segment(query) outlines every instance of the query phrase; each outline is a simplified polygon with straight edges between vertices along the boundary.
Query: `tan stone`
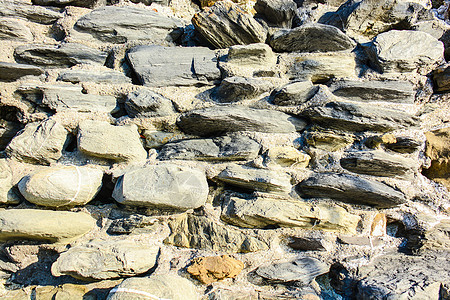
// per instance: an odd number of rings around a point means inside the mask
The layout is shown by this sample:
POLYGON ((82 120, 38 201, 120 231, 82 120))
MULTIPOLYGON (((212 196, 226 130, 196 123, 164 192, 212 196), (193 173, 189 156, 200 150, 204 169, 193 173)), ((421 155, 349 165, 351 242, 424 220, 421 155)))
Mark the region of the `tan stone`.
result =
POLYGON ((354 139, 350 138, 352 137, 340 135, 329 132, 311 131, 306 137, 306 142, 311 146, 323 150, 333 152, 338 151, 352 143, 354 139))
POLYGON ((422 171, 425 176, 433 180, 442 184, 448 188, 446 189, 450 189, 450 127, 448 127, 425 133, 427 140, 426 145, 426 149, 425 154, 432 160, 430 168, 422 171))
POLYGON ((374 218, 372 222, 370 234, 372 236, 382 236, 386 235, 386 230, 387 220, 386 215, 382 213, 378 213, 374 218))
POLYGON ((309 155, 291 146, 278 146, 272 148, 268 150, 267 155, 270 160, 280 165, 285 167, 294 166, 302 168, 306 168, 308 165, 311 158, 309 155))
POLYGON ((244 268, 244 264, 240 261, 233 258, 227 255, 222 256, 206 257, 200 257, 193 260, 191 265, 187 268, 187 272, 204 284, 210 284, 213 282, 221 280, 227 278, 233 278, 237 276, 244 268))

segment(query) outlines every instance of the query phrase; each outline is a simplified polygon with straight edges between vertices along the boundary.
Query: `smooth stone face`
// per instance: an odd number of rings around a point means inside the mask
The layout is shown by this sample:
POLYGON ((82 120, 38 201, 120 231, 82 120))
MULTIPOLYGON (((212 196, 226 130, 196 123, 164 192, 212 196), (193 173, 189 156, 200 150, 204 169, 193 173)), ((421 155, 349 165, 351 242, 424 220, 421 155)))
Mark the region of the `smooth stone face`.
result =
POLYGON ((307 124, 303 121, 281 112, 271 110, 247 108, 234 106, 215 106, 202 109, 194 110, 184 114, 179 117, 177 124, 185 133, 203 136, 210 136, 222 134, 227 132, 252 131, 274 133, 288 133, 302 130, 307 124))
POLYGON ((41 169, 34 173, 26 176, 19 182, 18 187, 20 191, 27 201, 38 205, 54 207, 67 206, 84 205, 93 199, 100 189, 102 185, 103 171, 87 167, 67 166, 59 166, 41 169))
POLYGON ((107 122, 99 121, 92 121, 88 120, 83 122, 79 125, 78 136, 78 149, 85 155, 118 162, 129 161, 134 161, 145 160, 147 157, 147 153, 142 145, 136 125, 116 126, 111 125, 107 122))
MULTIPOLYGON (((39 67, 22 64, 10 63, 4 62, 0 62, 0 80, 9 82, 10 81, 14 81, 24 76, 31 75, 38 76, 44 73, 43 69, 39 67)), ((1 28, 1 22, 0 25, 1 28)))
POLYGON ((7 209, 0 211, 0 222, 2 225, 0 229, 0 240, 37 240, 53 242, 59 242, 70 241, 83 235, 95 227, 96 221, 88 214, 81 212, 68 212, 33 209, 7 209))
POLYGON ((186 269, 189 274, 198 280, 202 283, 208 285, 214 282, 227 278, 234 278, 242 271, 244 267, 244 263, 228 255, 223 255, 221 256, 199 257, 192 260, 192 261, 188 268, 186 269))
POLYGON ((152 10, 142 8, 130 7, 105 6, 93 10, 89 14, 85 15, 78 20, 75 25, 75 29, 92 34, 96 38, 101 41, 112 43, 124 43, 134 41, 140 41, 154 44, 169 43, 178 38, 182 33, 183 22, 179 19, 166 17, 152 10))
POLYGON ((355 101, 369 102, 374 101, 379 101, 412 104, 414 103, 415 95, 414 87, 410 82, 406 81, 357 81, 342 80, 335 82, 330 86, 330 90, 336 96, 355 101))
POLYGON ((133 276, 147 272, 150 269, 156 264, 159 248, 154 246, 148 246, 142 243, 135 243, 124 240, 109 241, 95 240, 82 245, 75 246, 60 255, 58 259, 52 266, 51 271, 53 276, 69 275, 77 279, 90 280, 102 280, 133 276))
POLYGON ((112 84, 122 84, 131 83, 131 79, 120 72, 111 70, 106 71, 106 70, 99 71, 85 70, 63 70, 59 75, 57 80, 67 82, 75 83, 86 82, 90 82, 112 84))
POLYGON ((311 176, 300 183, 297 187, 298 192, 304 197, 319 198, 330 198, 339 201, 350 203, 373 206, 380 208, 394 207, 405 202, 406 198, 404 194, 385 184, 375 181, 361 178, 361 177, 344 174, 330 173, 316 173, 311 176))
POLYGON ((184 140, 166 144, 161 150, 157 159, 163 160, 180 159, 211 161, 250 160, 256 158, 260 149, 260 145, 255 141, 245 136, 239 135, 230 135, 232 136, 227 136, 210 139, 200 139, 184 140))
POLYGON ((214 178, 235 187, 265 192, 288 193, 291 191, 291 177, 286 173, 278 171, 250 168, 237 165, 230 165, 218 175, 214 178))
POLYGON ((450 188, 450 150, 449 152, 450 144, 450 127, 443 128, 425 133, 427 140, 426 144, 426 148, 425 155, 431 159, 431 166, 427 169, 422 170, 422 173, 427 177, 444 185, 448 188, 450 188))
POLYGON ((5 150, 9 157, 25 162, 30 163, 47 165, 58 160, 62 155, 62 150, 68 133, 62 125, 53 120, 49 119, 41 123, 31 123, 27 124, 22 133, 13 138, 13 139, 5 150))
POLYGON ((418 163, 411 159, 405 158, 399 155, 395 155, 389 154, 383 151, 376 150, 374 151, 368 151, 348 152, 346 156, 341 159, 340 163, 343 168, 355 173, 364 174, 382 177, 407 177, 407 178, 413 175, 414 171, 418 169, 418 163))
POLYGON ((133 48, 128 52, 127 57, 133 69, 136 73, 141 83, 145 86, 159 87, 164 86, 178 86, 207 85, 211 84, 215 81, 220 79, 221 76, 220 71, 217 67, 217 61, 214 51, 204 47, 165 47, 153 45, 147 46, 138 46, 133 48))
POLYGON ((217 2, 211 7, 205 9, 205 10, 194 15, 192 23, 201 36, 207 40, 212 45, 216 48, 222 49, 235 45, 243 45, 255 43, 265 43, 266 35, 265 29, 249 14, 236 4, 228 0, 217 2))
POLYGON ((271 226, 282 227, 297 227, 307 229, 313 229, 338 232, 356 233, 356 228, 360 219, 359 216, 348 213, 344 208, 326 203, 322 203, 314 205, 304 201, 300 201, 288 198, 283 199, 267 198, 259 198, 248 200, 236 197, 229 197, 223 202, 221 219, 233 225, 248 228, 270 228, 271 226))
POLYGON ((257 0, 254 7, 257 13, 263 15, 266 20, 277 27, 292 28, 292 22, 297 12, 297 5, 295 1, 289 0, 257 0))
POLYGON ((318 90, 318 86, 313 85, 311 81, 301 81, 289 83, 281 87, 276 89, 271 93, 270 98, 275 105, 284 106, 293 106, 303 104, 314 96, 318 90))
POLYGON ((26 19, 33 22, 44 24, 51 24, 63 17, 63 14, 54 10, 47 8, 39 6, 31 5, 30 3, 22 2, 14 0, 3 0, 0 4, 0 16, 7 17, 17 18, 21 18, 26 19))
POLYGON ((196 291, 195 285, 191 283, 188 279, 174 275, 151 275, 150 277, 134 278, 128 278, 116 287, 111 290, 108 296, 107 300, 122 300, 145 299, 162 299, 185 300, 196 300, 200 298, 196 291))
POLYGON ((259 96, 263 93, 268 91, 272 89, 273 85, 268 81, 261 79, 254 78, 236 77, 226 77, 221 83, 216 92, 216 96, 219 101, 223 103, 235 102, 246 99, 250 99, 255 98, 259 96))
POLYGON ((278 52, 330 52, 347 50, 349 51, 356 47, 356 43, 336 27, 328 25, 320 24, 307 24, 291 29, 285 29, 277 31, 270 37, 270 44, 273 49, 278 52))
POLYGON ((158 117, 167 116, 175 113, 172 102, 168 99, 152 91, 146 90, 138 90, 138 91, 128 94, 127 98, 125 102, 125 109, 130 117, 158 117))
POLYGON ((383 73, 412 72, 420 67, 422 68, 435 63, 443 58, 444 48, 443 44, 435 38, 426 33, 418 31, 402 31, 393 30, 380 34, 374 38, 371 44, 367 50, 369 56, 373 64, 383 73))
POLYGON ((196 216, 188 214, 169 222, 172 234, 164 240, 165 243, 180 247, 219 251, 227 253, 243 253, 259 251, 268 249, 268 245, 264 242, 241 231, 222 225, 218 224, 206 217, 196 216))
POLYGON ((14 56, 17 62, 51 68, 68 68, 80 64, 99 64, 103 65, 105 62, 107 57, 107 53, 81 44, 73 43, 66 43, 59 45, 49 45, 41 44, 23 45, 16 48, 14 52, 14 56))
POLYGON ((0 40, 28 41, 33 41, 33 35, 30 30, 27 26, 25 22, 12 18, 0 17, 0 40))
POLYGON ((276 263, 272 265, 259 267, 256 271, 256 274, 262 277, 272 283, 283 283, 296 282, 302 285, 308 285, 318 276, 326 273, 330 270, 328 265, 314 258, 306 257, 289 262, 281 263, 276 263))
POLYGON ((320 106, 309 108, 303 111, 301 115, 308 118, 314 123, 326 128, 330 128, 347 131, 353 131, 357 132, 370 131, 387 132, 402 128, 412 127, 418 125, 419 119, 412 115, 401 111, 375 106, 367 103, 355 102, 332 101, 320 106))
POLYGON ((125 205, 167 208, 178 210, 185 210, 197 208, 205 204, 208 194, 208 186, 205 174, 200 170, 187 167, 168 164, 153 165, 127 172, 121 177, 117 181, 113 194, 113 198, 120 203, 125 205))

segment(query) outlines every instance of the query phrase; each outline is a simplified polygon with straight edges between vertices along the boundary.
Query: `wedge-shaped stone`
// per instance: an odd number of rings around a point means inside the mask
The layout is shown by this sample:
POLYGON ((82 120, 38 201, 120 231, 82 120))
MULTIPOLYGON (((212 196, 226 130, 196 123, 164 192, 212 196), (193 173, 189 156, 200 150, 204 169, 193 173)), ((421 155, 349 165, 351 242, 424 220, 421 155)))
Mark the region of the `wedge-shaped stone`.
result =
POLYGON ((53 162, 57 161, 62 155, 62 150, 67 138, 68 131, 59 123, 51 119, 50 119, 40 123, 30 123, 15 137, 13 139, 5 150, 9 157, 16 159, 23 162, 48 165, 53 162))
POLYGON ((147 153, 143 147, 136 125, 115 126, 111 125, 107 122, 101 121, 94 121, 88 120, 80 123, 78 133, 78 149, 85 155, 118 162, 144 160, 147 158, 147 153))
POLYGON ((246 12, 241 7, 228 0, 216 2, 213 6, 205 9, 205 10, 194 15, 192 23, 201 36, 205 38, 210 44, 217 48, 227 48, 234 45, 243 45, 255 43, 263 43, 266 39, 266 32, 262 25, 255 20, 252 15, 246 12))
POLYGON ((255 98, 266 92, 270 91, 273 87, 272 83, 266 80, 255 78, 235 77, 228 77, 223 80, 222 81, 215 94, 217 100, 223 103, 235 102, 246 99, 250 99, 255 98))
POLYGON ((96 221, 88 214, 81 212, 68 212, 33 209, 7 209, 5 210, 0 210, 0 222, 2 225, 0 228, 0 240, 39 240, 53 242, 63 242, 72 240, 83 235, 95 227, 96 221))
POLYGON ((0 16, 26 19, 37 23, 46 24, 51 24, 63 17, 63 14, 53 8, 47 8, 39 6, 31 5, 31 3, 24 2, 15 0, 2 0, 0 3, 0 16))
POLYGON ((171 234, 164 242, 175 246, 182 247, 225 252, 228 253, 243 253, 259 251, 268 249, 267 243, 238 230, 214 222, 210 218, 188 214, 182 216, 177 219, 170 222, 171 234))
POLYGON ((386 132, 398 129, 416 126, 419 124, 419 118, 407 113, 401 111, 375 106, 369 103, 355 102, 331 101, 322 106, 317 106, 306 109, 300 115, 308 118, 313 122, 326 128, 331 128, 340 130, 361 132, 366 131, 373 131, 386 132))
POLYGON ((261 147, 257 142, 245 136, 239 135, 230 135, 232 136, 227 136, 210 139, 200 139, 184 140, 177 142, 168 143, 162 148, 157 159, 163 160, 180 159, 190 160, 215 161, 248 160, 256 158, 261 147))
POLYGON ((396 206, 406 202, 406 198, 404 194, 383 183, 366 179, 356 176, 346 174, 328 173, 316 173, 311 176, 300 183, 297 187, 298 192, 304 197, 317 198, 330 198, 338 201, 384 208, 396 206))
POLYGON ((203 85, 208 85, 220 79, 221 75, 217 65, 217 61, 214 51, 204 47, 165 47, 153 45, 147 46, 138 46, 133 48, 128 52, 127 57, 142 84, 146 86, 152 86, 156 87, 165 86, 180 86, 203 85))
POLYGON ((336 27, 328 25, 314 23, 312 24, 307 24, 291 29, 285 29, 277 31, 270 37, 270 44, 274 51, 283 52, 330 52, 347 50, 351 51, 357 44, 336 27))
POLYGON ((279 171, 272 170, 258 169, 245 167, 238 165, 230 165, 218 175, 214 178, 218 180, 237 187, 252 190, 267 192, 289 193, 291 190, 291 178, 287 173, 279 171))
POLYGON ((43 69, 39 67, 22 64, 10 63, 4 62, 0 62, 0 80, 3 81, 14 81, 24 76, 30 75, 37 76, 38 76, 44 73, 43 69))
POLYGON ((26 24, 26 22, 18 20, 14 18, 10 18, 0 17, 0 40, 28 41, 33 41, 33 35, 30 29, 26 24))
POLYGON ((222 212, 221 219, 226 222, 236 226, 248 228, 289 227, 298 227, 306 229, 311 229, 349 233, 355 234, 360 217, 349 213, 344 208, 328 203, 313 204, 306 202, 287 198, 283 199, 265 198, 257 198, 249 200, 231 196, 226 198, 222 206, 222 212))
POLYGON ((120 84, 131 83, 131 78, 127 77, 121 72, 110 70, 95 71, 91 70, 63 70, 59 75, 57 80, 67 82, 75 83, 86 82, 90 82, 112 84, 120 84))
POLYGON ((85 244, 76 246, 61 254, 57 260, 52 266, 51 271, 53 276, 69 275, 77 279, 90 280, 102 280, 133 276, 144 273, 153 267, 156 263, 159 247, 151 246, 141 243, 124 240, 111 240, 107 241, 99 240, 94 240, 85 244))
POLYGON ((113 43, 125 43, 133 41, 143 41, 154 44, 167 43, 177 39, 183 32, 183 22, 179 19, 166 17, 159 13, 150 9, 126 6, 125 7, 111 6, 106 6, 95 9, 78 20, 75 25, 75 29, 92 34, 96 38, 101 41, 113 43))
POLYGON ((64 43, 59 45, 51 45, 39 44, 25 45, 17 47, 14 52, 14 56, 17 62, 52 68, 68 68, 80 64, 99 64, 103 65, 105 62, 107 57, 107 53, 78 43, 64 43))
POLYGON ((306 126, 306 122, 300 119, 291 116, 281 112, 263 109, 256 109, 234 106, 215 106, 202 109, 194 110, 181 115, 177 121, 177 125, 186 133, 202 136, 210 136, 222 134, 227 132, 252 131, 274 133, 288 133, 302 130, 306 126))
POLYGON ((413 175, 414 171, 418 169, 418 162, 412 159, 405 158, 399 155, 395 155, 389 154, 383 151, 376 150, 374 151, 366 151, 348 152, 346 156, 341 159, 340 163, 342 167, 352 172, 362 174, 384 177, 408 177, 413 175))
POLYGON ((205 204, 208 194, 208 186, 206 176, 202 171, 188 167, 169 164, 163 164, 161 165, 152 165, 127 172, 118 179, 113 194, 113 198, 120 203, 125 205, 167 208, 178 210, 185 210, 197 208, 205 204))
POLYGON ((83 205, 92 200, 99 191, 102 184, 103 171, 87 167, 69 166, 58 166, 56 167, 44 168, 22 178, 18 185, 20 191, 27 201, 38 205, 54 207, 67 206, 83 205))

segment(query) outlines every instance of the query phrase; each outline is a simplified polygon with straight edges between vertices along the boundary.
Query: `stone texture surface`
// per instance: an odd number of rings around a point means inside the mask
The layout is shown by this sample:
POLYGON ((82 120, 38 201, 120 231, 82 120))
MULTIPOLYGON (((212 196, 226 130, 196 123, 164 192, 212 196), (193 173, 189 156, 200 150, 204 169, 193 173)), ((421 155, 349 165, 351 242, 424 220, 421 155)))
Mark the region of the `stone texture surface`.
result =
POLYGON ((57 11, 44 7, 31 5, 31 3, 24 1, 7 0, 3 0, 0 4, 0 16, 7 17, 26 19, 37 23, 46 24, 51 24, 63 17, 63 14, 57 11))
POLYGON ((404 194, 385 184, 376 181, 370 180, 355 176, 345 174, 327 173, 317 173, 302 181, 297 187, 298 191, 305 197, 310 197, 329 198, 345 202, 372 206, 380 208, 391 207, 404 203, 407 200, 404 194))
POLYGON ((65 70, 59 74, 58 79, 60 81, 75 83, 86 82, 90 82, 110 84, 120 84, 131 83, 131 78, 127 77, 122 73, 117 71, 107 70, 98 71, 90 70, 65 70))
POLYGON ((3 204, 13 204, 17 203, 17 201, 12 193, 12 189, 14 185, 13 182, 13 174, 11 169, 6 159, 0 159, 0 203, 3 204))
POLYGON ((72 212, 54 211, 34 209, 7 209, 0 211, 0 221, 2 225, 0 229, 0 240, 37 240, 53 242, 64 242, 72 240, 85 234, 95 227, 95 220, 88 214, 80 212, 72 212))
POLYGON ((325 246, 324 240, 320 238, 308 237, 301 237, 293 236, 289 238, 289 242, 287 245, 291 248, 295 250, 304 251, 325 251, 327 250, 325 246))
POLYGON ((304 152, 300 151, 294 147, 290 146, 276 146, 271 148, 266 152, 266 156, 269 161, 281 166, 287 167, 291 167, 306 168, 310 161, 311 157, 304 152))
POLYGON ((210 284, 217 281, 222 280, 226 278, 234 278, 242 271, 244 267, 244 263, 228 255, 221 255, 223 256, 200 257, 193 259, 191 263, 186 270, 192 276, 204 284, 210 284))
POLYGON ((0 80, 3 81, 14 81, 24 76, 30 75, 37 76, 38 76, 44 73, 43 69, 39 67, 22 64, 10 63, 4 62, 0 62, 0 80))
POLYGON ((92 121, 88 120, 80 123, 78 131, 78 149, 85 155, 114 161, 116 162, 146 160, 147 154, 140 140, 139 134, 135 125, 115 126, 103 121, 92 121))
POLYGON ((269 23, 278 27, 291 28, 292 26, 293 20, 297 13, 297 5, 295 1, 289 0, 257 0, 255 4, 254 8, 256 12, 264 17, 269 23))
POLYGON ((125 205, 155 207, 160 208, 170 208, 180 210, 186 210, 199 207, 205 204, 208 194, 208 186, 205 174, 201 170, 170 164, 162 164, 158 165, 148 166, 127 172, 121 177, 117 181, 113 194, 114 199, 120 203, 125 205))
POLYGON ((138 90, 138 91, 128 94, 127 98, 125 102, 125 109, 130 117, 136 117, 140 116, 145 117, 158 117, 167 116, 175 113, 172 102, 168 99, 156 93, 149 90, 138 90))
POLYGON ((426 133, 427 142, 426 143, 426 150, 425 154, 431 159, 431 165, 428 169, 424 169, 422 172, 424 175, 433 180, 439 182, 443 184, 448 188, 450 188, 450 153, 449 149, 450 141, 450 127, 444 128, 432 131, 426 133))
POLYGON ((432 76, 435 85, 434 86, 434 90, 437 92, 448 92, 450 89, 450 76, 449 71, 450 73, 450 68, 446 65, 440 67, 433 71, 433 78, 432 76))
POLYGON ((33 35, 29 27, 27 27, 26 23, 17 19, 11 18, 0 17, 0 40, 5 40, 28 41, 33 41, 33 35))
POLYGON ((83 205, 92 200, 99 191, 102 184, 103 171, 87 167, 69 166, 55 166, 57 167, 44 168, 26 176, 19 182, 18 187, 20 191, 27 201, 38 205, 54 207, 67 206, 83 205))
POLYGON ((188 214, 170 222, 171 234, 164 242, 176 246, 181 247, 210 250, 215 251, 221 251, 227 253, 243 253, 259 251, 268 249, 267 243, 261 240, 244 233, 240 231, 217 223, 205 217, 188 214))
POLYGON ((228 77, 223 80, 222 81, 216 92, 216 96, 219 101, 223 103, 235 102, 246 99, 250 99, 255 98, 261 95, 262 93, 270 91, 274 86, 268 81, 261 79, 254 78, 236 77, 228 77))
POLYGON ((272 91, 270 97, 272 101, 275 105, 286 106, 303 104, 313 97, 318 90, 318 87, 312 84, 312 82, 308 80, 309 81, 298 81, 289 83, 283 86, 272 91))

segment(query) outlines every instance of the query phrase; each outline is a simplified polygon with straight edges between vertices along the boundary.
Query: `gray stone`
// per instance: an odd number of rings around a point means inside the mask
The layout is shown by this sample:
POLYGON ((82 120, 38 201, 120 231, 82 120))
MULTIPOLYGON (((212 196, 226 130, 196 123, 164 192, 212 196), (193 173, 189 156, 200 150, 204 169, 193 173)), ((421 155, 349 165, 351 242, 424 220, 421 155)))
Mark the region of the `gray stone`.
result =
POLYGON ((4 210, 0 210, 0 222, 2 225, 0 228, 0 240, 39 240, 53 242, 67 242, 75 239, 85 234, 95 227, 96 220, 88 214, 81 212, 73 212, 55 211, 35 209, 8 209, 4 210))
POLYGON ((355 132, 372 131, 387 132, 393 130, 415 126, 419 125, 419 119, 412 115, 401 111, 375 106, 369 103, 355 102, 331 101, 322 106, 317 106, 306 109, 300 115, 308 118, 314 123, 321 125, 323 127, 355 132))
POLYGON ((30 29, 26 26, 25 22, 12 18, 0 17, 0 40, 4 40, 27 41, 33 41, 33 35, 30 29))
POLYGON ((274 90, 270 96, 271 101, 276 105, 283 106, 294 106, 302 104, 306 102, 314 96, 318 90, 318 86, 313 85, 311 81, 299 81, 297 82, 292 82, 274 90))
POLYGON ((215 94, 218 100, 223 103, 231 102, 235 102, 246 99, 250 99, 255 98, 259 96, 263 93, 271 90, 273 87, 272 83, 266 80, 254 78, 234 77, 227 77, 222 81, 215 94))
POLYGON ((39 6, 31 5, 31 3, 23 2, 15 0, 2 0, 0 3, 0 16, 6 17, 26 19, 33 22, 44 24, 51 24, 63 17, 63 14, 53 8, 47 8, 39 6))
POLYGON ((364 81, 339 80, 332 83, 329 88, 332 93, 337 96, 354 101, 370 102, 371 101, 378 101, 413 104, 415 99, 415 92, 413 84, 407 81, 374 81, 376 80, 364 81))
POLYGON ((18 187, 21 193, 27 201, 39 205, 52 207, 69 206, 83 205, 92 200, 99 191, 102 185, 103 172, 101 170, 88 167, 68 166, 57 166, 54 167, 39 169, 35 172, 26 176, 19 182, 18 187))
POLYGON ((40 107, 49 108, 58 112, 69 110, 75 110, 81 112, 98 112, 109 113, 116 108, 116 99, 114 96, 100 95, 96 95, 83 93, 83 87, 80 85, 23 85, 18 88, 16 92, 21 95, 25 99, 40 106, 40 107))
POLYGON ((291 236, 287 245, 294 250, 301 251, 325 251, 327 250, 325 246, 324 241, 322 238, 307 237, 303 237, 291 236))
POLYGON ((53 276, 69 275, 77 279, 90 280, 102 280, 133 276, 144 273, 151 269, 156 263, 159 247, 151 246, 142 243, 138 243, 125 240, 111 240, 107 241, 99 240, 94 240, 84 244, 75 246, 60 255, 56 262, 52 264, 51 271, 53 276))
POLYGON ((422 145, 422 142, 414 139, 413 138, 403 137, 396 137, 396 142, 387 144, 384 146, 390 150, 400 153, 413 153, 419 149, 422 145))
POLYGON ((179 19, 166 17, 161 14, 150 9, 130 7, 106 6, 95 9, 88 14, 83 16, 76 22, 75 29, 84 32, 88 32, 101 41, 112 43, 125 43, 133 41, 137 41, 155 44, 166 43, 170 43, 177 39, 182 33, 183 22, 179 19))
POLYGON ((396 30, 391 31, 380 34, 374 38, 367 50, 368 55, 371 61, 380 72, 384 73, 411 72, 420 68, 424 68, 443 60, 444 48, 443 44, 435 38, 428 34, 420 31, 396 30))
POLYGON ((209 136, 222 134, 227 132, 252 131, 274 133, 288 133, 302 130, 306 125, 305 121, 277 111, 262 109, 257 109, 234 106, 215 106, 191 111, 180 116, 177 121, 177 125, 185 132, 189 134, 196 134, 202 136, 209 136))
POLYGON ((121 72, 110 70, 95 71, 89 70, 63 70, 59 75, 57 80, 67 82, 75 83, 86 82, 90 82, 112 84, 122 84, 131 83, 131 78, 127 77, 121 72))
POLYGON ((13 138, 8 146, 5 150, 9 157, 25 162, 30 163, 48 165, 58 160, 62 155, 62 150, 67 138, 68 131, 59 123, 51 119, 45 121, 40 123, 31 123, 27 124, 23 131, 13 138))
POLYGON ((58 45, 49 45, 39 44, 25 45, 17 47, 14 52, 14 56, 17 62, 51 68, 68 68, 80 64, 99 64, 103 65, 105 62, 107 57, 107 53, 81 44, 73 43, 65 43, 58 45))
POLYGON ((127 98, 125 102, 125 109, 130 117, 158 117, 167 116, 175 113, 172 102, 168 99, 152 91, 148 90, 138 90, 127 95, 127 98))
POLYGON ((79 124, 78 137, 78 149, 85 155, 119 162, 144 160, 147 158, 147 154, 140 140, 138 129, 136 125, 115 126, 111 125, 107 122, 86 120, 79 124))
POLYGON ((336 27, 328 25, 314 23, 312 24, 307 24, 291 29, 285 29, 277 31, 270 37, 270 45, 275 51, 282 52, 330 52, 347 50, 350 51, 355 48, 356 43, 336 27))
POLYGON ((33 76, 38 76, 44 73, 43 69, 39 67, 22 64, 4 62, 0 62, 0 80, 9 82, 10 81, 14 81, 24 76, 32 75, 33 76))
POLYGON ((264 43, 266 39, 266 31, 250 14, 246 12, 239 6, 230 1, 226 0, 217 2, 212 6, 203 11, 195 14, 192 19, 192 23, 201 36, 207 40, 212 45, 217 48, 227 48, 234 45, 243 45, 255 43, 264 43))
POLYGON ((291 28, 293 20, 297 13, 297 4, 292 0, 257 0, 254 6, 254 8, 258 14, 263 15, 264 17, 269 23, 278 27, 291 28))
POLYGON ((287 173, 279 171, 271 170, 250 168, 234 164, 229 166, 215 177, 215 179, 237 187, 252 190, 267 192, 289 193, 291 190, 291 178, 287 173))
POLYGON ((197 294, 195 285, 191 283, 188 279, 174 275, 151 275, 150 277, 136 278, 130 278, 125 280, 120 284, 109 292, 107 300, 130 300, 145 297, 145 299, 156 299, 191 300, 195 300, 199 299, 199 295, 197 294), (130 291, 138 291, 135 293, 130 291))
POLYGON ((297 186, 297 190, 303 197, 320 198, 330 198, 339 201, 350 203, 373 206, 379 208, 384 208, 396 206, 405 202, 406 198, 404 194, 383 183, 347 174, 327 173, 315 173, 303 181, 297 186))
POLYGON ((250 160, 256 158, 261 147, 257 142, 245 136, 239 135, 230 135, 232 136, 227 136, 210 139, 198 139, 184 140, 177 142, 167 143, 161 150, 157 159, 164 160, 178 159, 189 160, 214 161, 250 160))
POLYGON ((291 283, 295 282, 301 285, 308 285, 318 276, 329 272, 329 266, 325 263, 310 257, 305 257, 293 261, 277 263, 271 265, 258 267, 255 273, 271 283, 291 283))
POLYGON ((354 173, 365 174, 374 176, 396 178, 394 177, 403 178, 410 178, 418 168, 418 162, 412 159, 401 157, 403 156, 389 154, 383 151, 377 150, 372 151, 365 151, 349 152, 339 161, 342 167, 354 173))
POLYGON ((129 171, 120 177, 116 183, 113 193, 113 198, 118 202, 125 205, 164 208, 179 210, 186 210, 200 207, 205 204, 208 194, 208 185, 205 173, 200 170, 188 167, 171 164, 162 164, 160 165, 151 165, 141 168, 129 171))
POLYGON ((180 247, 217 251, 228 253, 243 253, 254 252, 269 249, 267 243, 236 229, 216 223, 207 217, 196 216, 190 214, 182 216, 175 220, 168 222, 171 229, 171 235, 164 240, 165 243, 180 247))
POLYGON ((149 46, 138 46, 133 48, 128 52, 127 57, 130 62, 133 69, 136 73, 141 83, 146 86, 152 86, 156 87, 163 86, 176 86, 207 85, 212 84, 214 81, 219 80, 221 76, 220 71, 217 67, 215 52, 203 47, 165 47, 154 45, 149 46))
POLYGON ((37 5, 48 6, 75 6, 91 8, 95 6, 106 5, 107 0, 32 0, 33 4, 37 5))
POLYGON ((299 227, 305 229, 312 229, 339 232, 355 233, 360 217, 349 213, 344 208, 327 203, 312 204, 305 201, 291 199, 286 197, 282 199, 270 198, 257 198, 248 200, 236 197, 228 196, 225 200, 222 206, 222 212, 221 219, 226 222, 236 226, 248 228, 292 227, 299 227))

